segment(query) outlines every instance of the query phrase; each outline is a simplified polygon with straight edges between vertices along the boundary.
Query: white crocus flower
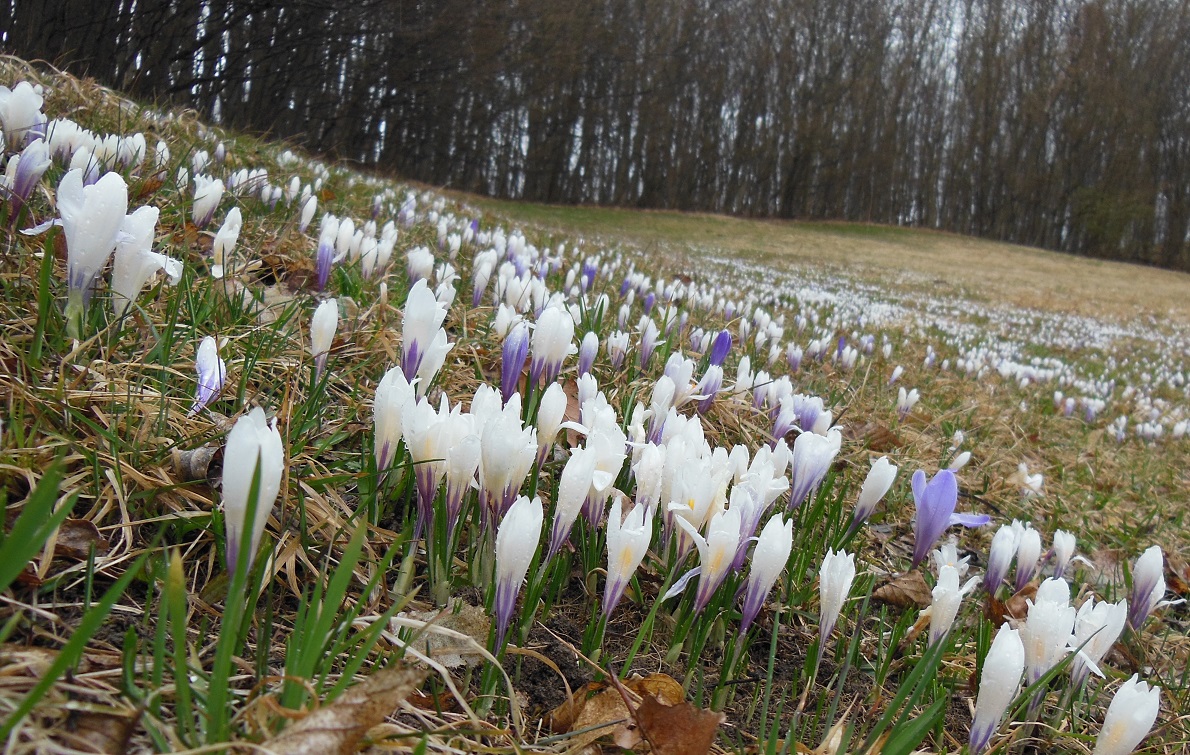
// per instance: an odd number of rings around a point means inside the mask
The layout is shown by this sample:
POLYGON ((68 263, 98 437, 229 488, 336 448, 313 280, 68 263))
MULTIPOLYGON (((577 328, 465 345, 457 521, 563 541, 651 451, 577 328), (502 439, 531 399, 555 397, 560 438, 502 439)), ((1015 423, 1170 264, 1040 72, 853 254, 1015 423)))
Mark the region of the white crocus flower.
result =
POLYGON ((247 415, 239 418, 228 435, 224 456, 222 491, 227 542, 226 553, 228 571, 234 572, 246 531, 248 535, 249 563, 255 554, 279 490, 284 467, 284 448, 275 420, 268 422, 261 407, 256 407, 247 415), (253 479, 258 469, 259 475, 253 520, 246 522, 253 479))
POLYGON ((147 281, 158 271, 164 270, 171 285, 176 285, 182 275, 182 262, 152 251, 159 210, 155 207, 143 206, 126 217, 117 241, 112 272, 112 302, 113 312, 117 318, 122 317, 136 300, 147 281))

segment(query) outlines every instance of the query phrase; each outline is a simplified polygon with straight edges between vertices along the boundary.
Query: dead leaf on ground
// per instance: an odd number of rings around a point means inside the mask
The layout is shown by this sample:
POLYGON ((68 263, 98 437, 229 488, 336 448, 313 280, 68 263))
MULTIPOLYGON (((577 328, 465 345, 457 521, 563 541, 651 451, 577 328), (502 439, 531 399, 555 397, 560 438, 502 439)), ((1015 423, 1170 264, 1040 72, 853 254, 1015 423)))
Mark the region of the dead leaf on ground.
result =
POLYGON ((889 581, 872 592, 872 599, 891 605, 903 608, 926 608, 932 603, 932 591, 919 571, 910 571, 889 581))
MULTIPOLYGON (((571 699, 554 709, 549 716, 550 727, 555 733, 582 732, 567 740, 568 750, 577 751, 603 737, 613 733, 618 744, 624 732, 620 731, 631 728, 632 715, 624 701, 624 697, 613 687, 604 682, 592 682, 585 685, 574 693, 571 699), (612 726, 620 727, 613 732, 612 726)), ((648 695, 672 705, 682 703, 685 696, 681 686, 670 676, 663 674, 656 674, 646 677, 635 677, 624 682, 625 688, 642 697, 648 695)), ((638 733, 634 739, 639 743, 640 738, 638 733)))
POLYGON ((401 664, 372 674, 366 681, 347 690, 340 698, 289 726, 276 737, 264 744, 265 748, 276 755, 348 755, 356 752, 360 742, 371 728, 380 724, 415 690, 419 688, 425 676, 425 671, 409 665, 401 664))
POLYGON ((1032 582, 1007 600, 1002 602, 994 597, 989 597, 986 607, 986 614, 996 627, 1011 619, 1019 621, 1025 619, 1028 613, 1028 602, 1036 596, 1038 586, 1036 582, 1032 582))
POLYGON ((635 712, 635 716, 645 737, 653 746, 653 752, 659 755, 705 755, 710 752, 718 728, 726 719, 723 713, 697 708, 684 701, 674 705, 667 705, 651 694, 645 694, 640 705, 635 712))
POLYGON ((83 519, 72 519, 68 518, 60 525, 55 547, 55 555, 79 561, 88 559, 93 547, 96 554, 102 554, 107 552, 110 546, 109 542, 101 536, 96 526, 90 521, 83 519))
POLYGON ((1174 553, 1167 553, 1165 561, 1167 586, 1169 590, 1182 597, 1190 597, 1190 567, 1184 559, 1174 553))
POLYGON ((82 752, 116 755, 127 752, 129 741, 138 717, 126 714, 101 712, 81 712, 68 721, 69 730, 63 733, 63 737, 70 746, 82 752))
POLYGON ((861 425, 845 425, 843 432, 844 439, 858 442, 870 450, 879 453, 886 453, 903 447, 905 445, 892 429, 876 422, 868 422, 861 425))
POLYGON ((205 481, 213 482, 212 472, 217 474, 221 471, 223 446, 203 446, 195 449, 185 450, 173 449, 172 457, 175 473, 181 482, 205 481))

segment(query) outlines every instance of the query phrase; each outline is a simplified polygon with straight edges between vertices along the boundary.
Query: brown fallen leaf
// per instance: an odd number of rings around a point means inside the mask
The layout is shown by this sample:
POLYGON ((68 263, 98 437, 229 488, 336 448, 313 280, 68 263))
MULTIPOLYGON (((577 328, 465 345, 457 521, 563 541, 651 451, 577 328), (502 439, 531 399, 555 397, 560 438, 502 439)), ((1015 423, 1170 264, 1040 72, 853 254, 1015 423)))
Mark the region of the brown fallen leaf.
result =
POLYGON ((78 561, 87 560, 93 547, 96 554, 106 553, 110 546, 109 542, 101 536, 96 526, 88 520, 67 518, 60 526, 55 547, 55 555, 78 561))
POLYGON ((932 592, 921 573, 915 570, 896 577, 873 591, 872 598, 877 601, 903 608, 926 608, 932 603, 932 592))
POLYGON ((221 471, 222 463, 223 445, 217 446, 205 446, 188 450, 175 449, 172 453, 172 459, 175 473, 181 482, 205 481, 209 482, 213 481, 212 473, 217 474, 221 471))
POLYGON ((886 453, 901 448, 904 444, 894 431, 888 427, 875 422, 868 422, 861 425, 845 425, 843 432, 844 439, 855 441, 872 451, 879 453, 886 453))
POLYGON ((1182 597, 1190 597, 1190 565, 1183 559, 1175 553, 1166 553, 1165 565, 1167 585, 1169 590, 1182 597))
POLYGON ((645 694, 640 705, 635 712, 635 716, 646 739, 652 744, 654 753, 658 755, 705 755, 710 752, 718 728, 726 719, 724 713, 696 708, 685 701, 674 705, 667 705, 651 694, 645 694))
MULTIPOLYGON (((604 736, 612 735, 617 743, 627 749, 639 744, 640 738, 632 719, 632 714, 619 691, 604 682, 591 682, 576 690, 569 700, 556 708, 548 715, 551 728, 555 733, 582 732, 567 740, 567 750, 578 751, 604 736)), ((625 689, 639 696, 651 695, 669 704, 677 704, 684 701, 684 689, 671 677, 664 674, 656 674, 646 677, 634 677, 622 683, 625 689)))
POLYGON ((399 664, 373 674, 364 682, 349 689, 339 698, 325 707, 318 709, 283 730, 280 734, 264 744, 265 748, 276 755, 348 755, 356 752, 360 742, 371 728, 380 724, 394 711, 401 702, 420 686, 425 677, 425 671, 410 665, 399 664))
POLYGON ((1002 602, 994 597, 989 597, 985 609, 988 617, 997 627, 1010 619, 1019 621, 1027 617, 1028 611, 1028 601, 1035 597, 1038 587, 1037 583, 1033 582, 1027 585, 1020 591, 1007 600, 1002 602))
POLYGON ((67 723, 68 731, 62 733, 63 739, 72 747, 83 752, 119 755, 128 751, 128 746, 137 718, 133 715, 99 712, 81 712, 69 718, 67 723))

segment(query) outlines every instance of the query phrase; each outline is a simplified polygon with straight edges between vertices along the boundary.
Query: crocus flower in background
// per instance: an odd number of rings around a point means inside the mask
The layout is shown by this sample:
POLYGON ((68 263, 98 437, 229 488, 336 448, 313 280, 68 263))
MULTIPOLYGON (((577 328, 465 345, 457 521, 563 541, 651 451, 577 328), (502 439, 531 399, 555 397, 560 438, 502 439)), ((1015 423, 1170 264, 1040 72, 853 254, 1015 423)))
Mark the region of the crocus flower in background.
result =
POLYGON ((0 86, 0 125, 3 129, 4 136, 13 147, 18 147, 24 143, 27 132, 41 121, 41 108, 44 103, 43 95, 27 81, 20 81, 11 90, 6 86, 0 86))
POLYGON ((214 337, 206 336, 200 343, 196 356, 197 386, 195 400, 187 416, 193 416, 217 397, 221 391, 226 379, 226 366, 218 352, 218 346, 214 337))
POLYGON ((192 214, 192 219, 195 226, 201 229, 210 223, 221 200, 224 190, 224 185, 222 181, 205 175, 195 174, 194 179, 194 200, 192 214))
POLYGON ((275 420, 270 423, 261 407, 255 407, 248 415, 239 417, 228 435, 224 456, 222 491, 226 532, 226 563, 229 572, 234 572, 246 531, 251 560, 258 547, 274 502, 278 494, 284 466, 284 448, 275 420), (246 522, 253 479, 258 469, 259 476, 253 521, 246 522))
POLYGON ((171 285, 176 285, 182 275, 182 263, 152 250, 159 210, 155 207, 145 206, 139 208, 125 218, 116 246, 112 274, 112 304, 114 316, 123 317, 139 295, 148 279, 160 270, 165 271, 171 285))
POLYGON ((709 365, 695 389, 695 395, 703 397, 697 401, 696 407, 699 414, 706 414, 712 406, 716 396, 722 389, 724 375, 722 367, 718 365, 709 365))
POLYGON ((752 554, 750 570, 743 589, 743 599, 740 630, 741 634, 746 633, 758 614, 774 583, 784 569, 792 549, 793 537, 793 520, 785 520, 778 514, 769 519, 758 538, 752 554))
POLYGON ((212 264, 211 273, 214 278, 219 279, 224 276, 237 242, 242 226, 242 215, 239 207, 233 207, 226 215, 224 222, 216 234, 212 246, 212 264))
POLYGON ((801 433, 793 443, 792 477, 791 490, 788 509, 792 510, 800 506, 821 483, 826 476, 841 447, 842 435, 838 428, 833 428, 824 435, 808 432, 801 433))
POLYGON ((660 330, 654 321, 650 318, 644 318, 640 328, 641 335, 639 347, 639 367, 642 372, 646 370, 649 362, 655 350, 660 343, 659 339, 660 335, 660 330))
POLYGON ((1154 545, 1147 549, 1136 561, 1132 570, 1132 589, 1129 601, 1130 606, 1129 623, 1133 630, 1139 630, 1154 609, 1165 604, 1160 601, 1165 594, 1166 586, 1164 575, 1164 558, 1160 546, 1154 545))
POLYGON ((80 338, 82 318, 96 280, 115 248, 118 234, 124 221, 127 208, 127 187, 121 176, 115 173, 106 173, 95 185, 83 186, 81 170, 70 170, 62 180, 57 190, 57 205, 67 244, 68 297, 67 318, 71 337, 80 338))
POLYGON ((849 532, 855 533, 862 524, 868 520, 874 511, 876 506, 892 486, 898 471, 897 465, 891 463, 885 455, 873 462, 860 491, 849 532))
POLYGON ((519 321, 515 324, 504 338, 502 348, 501 377, 500 381, 502 401, 506 404, 518 389, 518 385, 528 354, 530 342, 530 330, 528 324, 523 321, 519 321))
POLYGON ((305 233, 309 226, 317 210, 317 198, 312 195, 305 199, 302 205, 299 222, 299 232, 305 233))
POLYGON ((319 304, 315 311, 311 321, 310 330, 310 351, 315 361, 315 379, 317 380, 323 373, 338 324, 338 312, 337 299, 328 299, 319 304))
POLYGON ((948 465, 948 469, 955 472, 961 470, 970 461, 972 454, 968 451, 963 451, 954 457, 948 465))
POLYGON ((517 595, 539 545, 544 514, 541 499, 521 496, 512 505, 499 526, 496 539, 496 580, 493 607, 497 624, 495 650, 501 649, 514 612, 517 595))
POLYGON ((1021 462, 1018 466, 1017 477, 1020 485, 1022 498, 1028 498, 1043 495, 1044 478, 1042 474, 1038 473, 1034 474, 1029 474, 1027 463, 1021 462))
POLYGON ((598 460, 594 452, 585 448, 577 448, 572 451, 561 473, 547 555, 547 561, 554 557, 568 538, 571 528, 581 512, 584 503, 591 488, 598 460))
POLYGON ((592 367, 599 348, 599 339, 597 334, 589 330, 582 338, 579 349, 578 374, 581 377, 589 373, 592 367))
POLYGON ((904 420, 909 414, 920 398, 916 387, 907 392, 903 386, 898 389, 898 395, 896 403, 896 408, 899 420, 904 420))
POLYGON ((604 616, 610 617, 622 596, 630 580, 646 554, 652 537, 653 517, 650 507, 637 505, 626 516, 622 516, 621 498, 617 498, 612 505, 607 524, 608 575, 602 604, 604 616))
POLYGON ((970 732, 970 752, 975 755, 985 750, 999 726, 1006 710, 1017 694, 1025 665, 1025 649, 1018 630, 1010 628, 1007 623, 1001 625, 984 660, 975 710, 970 732))
POLYGON ((1116 642, 1123 630, 1128 618, 1128 604, 1126 600, 1110 603, 1103 601, 1097 602, 1092 598, 1088 598, 1077 611, 1072 646, 1080 649, 1077 653, 1070 668, 1073 683, 1076 687, 1084 683, 1089 673, 1093 672, 1100 676, 1104 676, 1097 665, 1116 642))
POLYGON ((955 512, 958 495, 957 480, 951 470, 940 470, 928 483, 924 471, 918 470, 913 476, 911 481, 916 510, 914 522, 915 545, 912 565, 915 569, 927 556, 942 533, 949 527, 957 524, 969 527, 982 526, 990 521, 990 516, 959 513, 955 512))
POLYGON ((1053 577, 1058 578, 1063 576, 1066 569, 1074 556, 1077 541, 1076 536, 1071 533, 1061 530, 1056 530, 1053 536, 1053 543, 1050 553, 1054 566, 1053 577))
POLYGON ((0 178, 0 199, 6 194, 11 204, 10 223, 15 224, 24 204, 52 162, 49 148, 43 139, 35 139, 18 155, 11 157, 6 169, 6 175, 0 178))
MULTIPOLYGON (((421 367, 429 352, 435 352, 435 362, 438 350, 442 350, 442 359, 449 348, 442 326, 447 314, 447 308, 438 302, 425 279, 419 279, 409 291, 404 310, 402 338, 402 368, 408 381, 421 376, 421 367)), ((424 378, 417 385, 419 395, 423 395, 428 386, 424 378)))
POLYGON ((431 523, 433 512, 433 502, 446 471, 445 459, 451 438, 451 411, 445 393, 437 410, 424 398, 408 403, 402 411, 402 424, 407 447, 414 465, 415 479, 417 491, 417 511, 413 537, 416 541, 431 523))
POLYGON ((1101 731, 1097 739, 1093 755, 1126 755, 1134 751, 1151 729, 1160 711, 1160 688, 1140 681, 1135 673, 1119 687, 1108 708, 1101 731))
POLYGON ((1017 551, 1018 532, 1013 526, 1005 524, 1001 526, 993 537, 989 552, 987 568, 984 577, 984 586, 989 595, 994 596, 1007 574, 1008 570, 1017 551))
POLYGON ((414 387, 405 379, 403 371, 397 366, 388 370, 377 386, 373 409, 375 440, 374 449, 377 471, 384 472, 393 461, 403 434, 403 412, 407 403, 411 403, 415 396, 414 387))
POLYGON ((320 228, 320 233, 316 252, 315 267, 316 287, 319 292, 323 291, 328 283, 331 270, 336 258, 335 251, 335 243, 338 227, 338 220, 332 215, 328 214, 323 216, 320 228))
POLYGON ((563 308, 550 306, 543 310, 538 317, 531 339, 531 350, 530 379, 532 384, 543 388, 556 380, 566 357, 576 352, 577 348, 573 343, 574 321, 569 312, 563 308))
POLYGON ((820 601, 819 633, 822 643, 830 635, 850 591, 856 573, 854 554, 829 549, 822 562, 819 575, 820 601))
POLYGON ((1042 549, 1040 533, 1026 522, 1024 530, 1020 533, 1017 544, 1015 588, 1018 593, 1028 584, 1036 573, 1042 549))
POLYGON ((617 330, 612 333, 608 338, 606 342, 606 348, 611 365, 613 370, 618 371, 621 369, 624 363, 629 342, 629 334, 623 331, 617 330))

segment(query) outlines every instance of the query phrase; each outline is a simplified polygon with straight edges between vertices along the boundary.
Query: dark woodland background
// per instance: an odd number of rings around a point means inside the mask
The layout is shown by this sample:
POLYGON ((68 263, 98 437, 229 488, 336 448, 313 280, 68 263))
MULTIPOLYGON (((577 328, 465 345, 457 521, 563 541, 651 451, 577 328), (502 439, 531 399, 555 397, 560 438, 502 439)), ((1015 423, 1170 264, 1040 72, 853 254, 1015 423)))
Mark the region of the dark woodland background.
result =
POLYGON ((224 125, 290 139, 312 150, 434 184, 501 196, 561 203, 601 203, 804 219, 832 218, 937 228, 1089 255, 1190 270, 1190 0, 285 0, 0 0, 0 41, 10 53, 53 63, 140 97, 195 108, 224 125))

